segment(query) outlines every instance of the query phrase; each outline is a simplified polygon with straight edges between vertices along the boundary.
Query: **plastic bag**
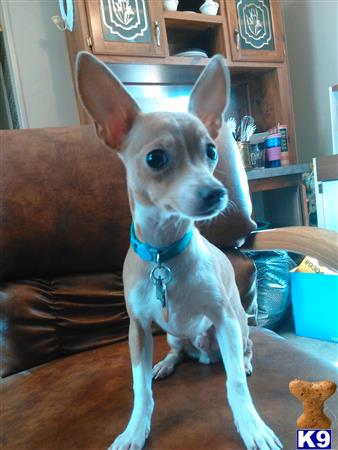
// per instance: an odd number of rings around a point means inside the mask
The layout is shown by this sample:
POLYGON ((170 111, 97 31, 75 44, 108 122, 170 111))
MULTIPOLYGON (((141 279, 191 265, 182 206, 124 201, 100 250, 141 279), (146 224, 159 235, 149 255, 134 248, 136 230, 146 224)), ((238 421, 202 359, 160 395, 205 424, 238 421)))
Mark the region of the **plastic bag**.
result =
POLYGON ((264 327, 272 329, 276 329, 281 322, 288 314, 291 302, 290 285, 290 278, 289 271, 297 266, 289 256, 287 252, 279 251, 268 251, 266 252, 247 252, 246 254, 253 259, 257 269, 257 295, 258 311, 257 320, 258 326, 264 327))

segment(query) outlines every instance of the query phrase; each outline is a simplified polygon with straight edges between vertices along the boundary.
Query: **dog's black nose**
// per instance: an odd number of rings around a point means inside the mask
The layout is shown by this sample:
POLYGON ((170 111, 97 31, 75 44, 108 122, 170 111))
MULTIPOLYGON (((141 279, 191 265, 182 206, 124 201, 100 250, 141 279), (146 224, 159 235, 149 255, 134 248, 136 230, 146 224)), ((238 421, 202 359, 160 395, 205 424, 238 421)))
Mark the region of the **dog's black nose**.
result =
POLYGON ((199 190, 199 194, 202 199, 203 199, 204 203, 208 205, 209 206, 213 206, 215 205, 222 200, 226 196, 227 192, 227 191, 224 187, 218 188, 212 188, 208 187, 199 190))

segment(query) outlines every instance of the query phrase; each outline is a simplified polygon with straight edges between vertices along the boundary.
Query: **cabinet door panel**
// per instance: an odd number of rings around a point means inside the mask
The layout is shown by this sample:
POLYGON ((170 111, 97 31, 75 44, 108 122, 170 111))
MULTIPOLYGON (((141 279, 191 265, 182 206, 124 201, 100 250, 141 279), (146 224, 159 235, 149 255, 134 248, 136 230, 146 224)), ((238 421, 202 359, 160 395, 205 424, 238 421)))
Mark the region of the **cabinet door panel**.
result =
POLYGON ((275 0, 226 0, 232 56, 234 61, 273 61, 280 62, 284 60, 284 47, 282 31, 282 20, 279 2, 275 0))
POLYGON ((86 4, 93 43, 93 53, 98 54, 104 54, 132 56, 164 56, 164 50, 163 29, 162 15, 159 9, 160 3, 156 1, 136 0, 86 0, 86 4))

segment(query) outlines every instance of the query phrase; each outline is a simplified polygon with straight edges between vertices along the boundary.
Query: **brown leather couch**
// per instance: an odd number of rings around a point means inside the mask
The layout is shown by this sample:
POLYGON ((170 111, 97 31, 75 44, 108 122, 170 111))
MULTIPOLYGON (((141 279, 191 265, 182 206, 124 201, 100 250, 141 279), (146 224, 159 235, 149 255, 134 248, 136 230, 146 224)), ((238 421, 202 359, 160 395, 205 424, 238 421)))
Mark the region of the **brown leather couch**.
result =
MULTIPOLYGON (((1 131, 0 238, 1 263, 0 267, 1 359, 1 389, 2 403, 1 412, 2 450, 104 450, 125 427, 131 409, 132 395, 129 357, 127 342, 128 320, 124 304, 121 268, 128 245, 130 218, 123 167, 114 152, 100 144, 91 126, 57 129, 1 131)), ((242 449, 243 445, 235 429, 226 399, 224 370, 221 364, 206 366, 185 360, 172 377, 154 384, 155 409, 151 436, 145 448, 158 450, 175 449, 242 449)), ((324 361, 297 350, 275 334, 252 326, 255 370, 249 381, 251 392, 261 414, 281 438, 286 449, 295 449, 296 419, 302 409, 288 390, 288 382, 296 377, 308 380, 337 377, 334 368, 324 361)), ((250 315, 256 312, 255 285, 255 267, 237 248, 254 229, 245 179, 234 148, 226 149, 219 168, 220 176, 227 187, 234 206, 231 213, 203 226, 201 231, 228 254, 234 266, 243 304, 250 315)), ((337 265, 334 243, 335 237, 329 233, 295 229, 283 231, 284 247, 312 254, 323 253, 330 265, 337 265), (306 237, 308 233, 320 240, 314 248, 306 237)), ((262 234, 250 235, 250 248, 282 248, 274 231, 265 240, 262 234)), ((164 335, 155 337, 155 360, 163 357, 167 349, 164 335)))

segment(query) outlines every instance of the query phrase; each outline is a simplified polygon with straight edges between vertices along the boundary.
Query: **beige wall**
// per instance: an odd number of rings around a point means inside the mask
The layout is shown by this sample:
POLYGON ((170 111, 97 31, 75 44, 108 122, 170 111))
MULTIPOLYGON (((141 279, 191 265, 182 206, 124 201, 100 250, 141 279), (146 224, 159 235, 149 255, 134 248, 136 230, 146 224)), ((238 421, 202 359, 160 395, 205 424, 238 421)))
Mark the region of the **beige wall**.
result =
POLYGON ((7 17, 4 23, 5 32, 12 49, 16 55, 17 69, 21 86, 16 86, 21 93, 21 101, 26 119, 25 126, 34 128, 39 127, 73 125, 79 123, 74 91, 71 75, 65 38, 64 33, 58 30, 51 20, 52 16, 58 14, 58 0, 40 0, 36 1, 18 0, 7 0, 2 3, 2 14, 7 17))
POLYGON ((338 0, 333 0, 283 0, 285 28, 288 51, 289 67, 292 89, 292 95, 299 155, 300 162, 309 162, 313 157, 333 153, 329 103, 329 85, 338 84, 338 0))

